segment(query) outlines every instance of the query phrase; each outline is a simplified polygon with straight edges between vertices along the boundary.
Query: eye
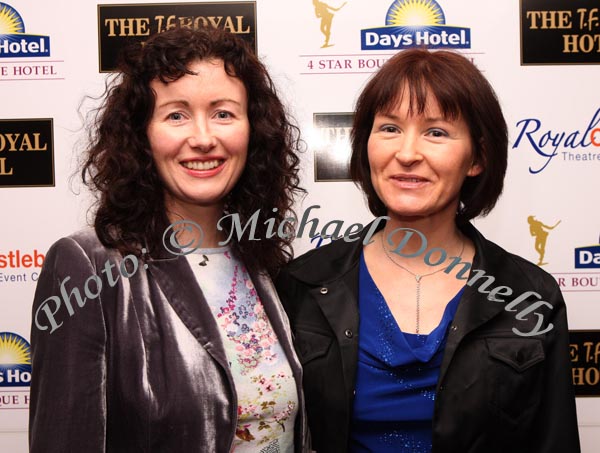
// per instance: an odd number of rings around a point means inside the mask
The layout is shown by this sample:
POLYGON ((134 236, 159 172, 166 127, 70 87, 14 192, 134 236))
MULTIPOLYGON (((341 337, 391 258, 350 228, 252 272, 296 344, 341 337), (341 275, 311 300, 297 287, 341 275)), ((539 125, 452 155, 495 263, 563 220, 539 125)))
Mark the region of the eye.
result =
POLYGON ((219 119, 228 119, 232 118, 233 115, 230 112, 226 111, 218 111, 216 114, 216 118, 219 119))
POLYGON ((429 129, 431 130, 427 131, 427 135, 428 135, 435 138, 441 138, 446 137, 449 135, 448 134, 445 130, 437 128, 436 128, 434 129, 429 129))
POLYGON ((380 131, 388 133, 398 133, 399 131, 398 127, 389 124, 385 124, 380 127, 380 131))
POLYGON ((169 120, 176 121, 182 121, 184 118, 182 113, 180 112, 171 112, 173 113, 169 113, 168 118, 169 120))

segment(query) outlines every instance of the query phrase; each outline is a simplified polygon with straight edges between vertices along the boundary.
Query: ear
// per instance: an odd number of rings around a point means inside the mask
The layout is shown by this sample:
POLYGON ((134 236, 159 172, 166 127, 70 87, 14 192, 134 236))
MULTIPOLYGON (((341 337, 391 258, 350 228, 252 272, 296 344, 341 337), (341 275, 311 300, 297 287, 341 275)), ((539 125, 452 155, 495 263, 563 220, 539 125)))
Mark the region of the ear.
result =
POLYGON ((480 149, 478 153, 474 150, 473 151, 474 157, 473 155, 473 160, 469 169, 466 176, 472 177, 476 176, 482 173, 485 168, 484 164, 481 161, 485 155, 483 151, 484 145, 483 138, 480 138, 478 144, 480 149), (479 154, 479 159, 475 154, 479 154))
POLYGON ((472 177, 476 176, 482 173, 484 169, 484 168, 481 164, 473 162, 467 173, 467 176, 472 177))

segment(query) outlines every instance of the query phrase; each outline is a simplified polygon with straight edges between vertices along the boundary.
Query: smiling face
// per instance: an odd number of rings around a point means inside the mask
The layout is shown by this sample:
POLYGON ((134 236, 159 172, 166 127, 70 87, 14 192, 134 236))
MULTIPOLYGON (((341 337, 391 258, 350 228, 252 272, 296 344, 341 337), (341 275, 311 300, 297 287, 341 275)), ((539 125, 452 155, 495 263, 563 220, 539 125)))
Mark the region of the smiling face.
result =
POLYGON ((375 116, 368 142, 368 155, 372 184, 379 198, 387 208, 390 218, 428 218, 453 221, 458 207, 461 187, 466 177, 475 176, 483 171, 481 166, 473 162, 473 147, 468 127, 462 119, 453 120, 444 118, 436 102, 429 96, 423 114, 409 114, 409 91, 405 89, 400 103, 394 106, 387 112, 379 112, 375 116))
POLYGON ((247 157, 250 129, 247 111, 247 93, 242 81, 226 74, 222 60, 198 60, 190 64, 188 68, 196 74, 186 74, 177 80, 166 84, 157 79, 149 83, 156 97, 154 110, 147 129, 147 134, 152 154, 158 173, 166 188, 165 198, 167 209, 171 212, 182 214, 199 206, 222 211, 226 194, 231 191, 242 174, 247 157))

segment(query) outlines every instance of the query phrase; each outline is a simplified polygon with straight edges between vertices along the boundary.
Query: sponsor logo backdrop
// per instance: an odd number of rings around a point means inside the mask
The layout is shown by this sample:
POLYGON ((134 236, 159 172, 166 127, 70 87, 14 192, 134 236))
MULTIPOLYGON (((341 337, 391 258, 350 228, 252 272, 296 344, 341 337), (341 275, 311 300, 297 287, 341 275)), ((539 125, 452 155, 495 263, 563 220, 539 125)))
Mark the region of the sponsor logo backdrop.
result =
MULTIPOLYGON (((456 50, 471 59, 488 76, 503 105, 510 132, 509 166, 503 196, 491 215, 474 223, 490 238, 507 249, 537 263, 554 275, 564 292, 570 321, 574 380, 581 396, 577 401, 583 452, 592 453, 600 443, 600 400, 598 396, 597 332, 600 328, 600 214, 597 209, 600 190, 600 96, 598 92, 600 25, 598 0, 523 0, 519 2, 451 0, 292 0, 154 2, 131 0, 100 3, 91 0, 38 2, 31 0, 0 1, 0 346, 11 353, 0 364, 0 444, 15 453, 26 452, 31 304, 44 254, 55 240, 87 225, 90 197, 80 184, 76 172, 85 136, 82 119, 94 108, 114 65, 115 52, 125 39, 140 39, 173 26, 217 26, 232 30, 254 44, 301 128, 308 149, 302 156, 302 182, 309 195, 296 207, 299 214, 312 205, 321 206, 310 213, 323 225, 332 220, 365 224, 372 218, 354 184, 347 180, 348 136, 356 94, 374 72, 396 52, 418 44, 456 50)), ((297 254, 327 243, 330 239, 302 237, 294 245, 297 254)))

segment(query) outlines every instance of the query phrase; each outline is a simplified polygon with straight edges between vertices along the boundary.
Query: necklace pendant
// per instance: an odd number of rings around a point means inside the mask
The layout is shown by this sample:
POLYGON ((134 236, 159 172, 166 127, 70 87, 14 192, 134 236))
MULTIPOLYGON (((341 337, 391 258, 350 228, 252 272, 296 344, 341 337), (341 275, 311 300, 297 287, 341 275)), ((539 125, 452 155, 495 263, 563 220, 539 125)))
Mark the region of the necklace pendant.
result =
POLYGON ((415 279, 417 283, 420 282, 420 281, 422 277, 421 275, 415 275, 415 279))

